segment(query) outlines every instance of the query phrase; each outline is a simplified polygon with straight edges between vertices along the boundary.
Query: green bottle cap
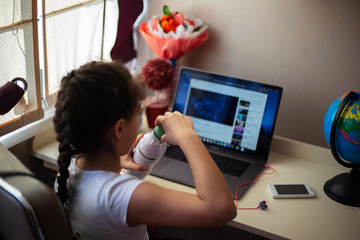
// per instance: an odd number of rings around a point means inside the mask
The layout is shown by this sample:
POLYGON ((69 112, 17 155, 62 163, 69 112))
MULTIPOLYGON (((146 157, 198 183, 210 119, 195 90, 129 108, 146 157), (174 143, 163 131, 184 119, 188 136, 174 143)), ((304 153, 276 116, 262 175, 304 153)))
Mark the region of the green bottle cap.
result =
POLYGON ((156 126, 153 131, 155 136, 160 140, 161 140, 162 135, 166 134, 165 133, 163 126, 160 124, 156 126))

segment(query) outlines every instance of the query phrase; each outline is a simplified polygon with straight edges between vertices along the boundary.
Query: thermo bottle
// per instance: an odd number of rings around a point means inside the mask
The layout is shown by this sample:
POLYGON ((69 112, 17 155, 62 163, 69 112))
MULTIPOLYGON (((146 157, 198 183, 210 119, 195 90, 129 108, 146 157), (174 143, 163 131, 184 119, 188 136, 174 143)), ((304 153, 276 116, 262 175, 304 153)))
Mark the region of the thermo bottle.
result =
POLYGON ((137 177, 141 179, 145 178, 151 171, 153 166, 165 153, 167 146, 166 142, 161 142, 161 136, 165 133, 163 128, 161 124, 155 127, 153 131, 148 133, 143 136, 137 145, 134 152, 133 157, 135 163, 143 165, 148 166, 148 171, 143 171, 129 170, 129 174, 137 177))

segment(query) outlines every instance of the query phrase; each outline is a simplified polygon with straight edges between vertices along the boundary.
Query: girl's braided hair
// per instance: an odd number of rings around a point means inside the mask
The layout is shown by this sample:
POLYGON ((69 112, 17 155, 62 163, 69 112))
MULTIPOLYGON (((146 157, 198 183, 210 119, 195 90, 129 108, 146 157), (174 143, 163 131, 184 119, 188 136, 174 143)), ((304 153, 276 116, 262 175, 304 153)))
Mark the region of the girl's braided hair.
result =
POLYGON ((107 131, 114 125, 116 121, 122 118, 128 120, 135 114, 140 105, 143 95, 143 91, 139 84, 133 81, 129 72, 123 65, 118 62, 91 62, 84 65, 77 69, 72 71, 62 78, 60 88, 55 106, 56 110, 55 115, 53 120, 56 134, 56 139, 59 143, 59 155, 58 159, 59 173, 57 178, 58 186, 58 195, 63 204, 68 198, 67 180, 69 176, 68 169, 72 156, 76 155, 93 153, 101 151, 108 151, 112 153, 113 149, 108 137, 107 131))

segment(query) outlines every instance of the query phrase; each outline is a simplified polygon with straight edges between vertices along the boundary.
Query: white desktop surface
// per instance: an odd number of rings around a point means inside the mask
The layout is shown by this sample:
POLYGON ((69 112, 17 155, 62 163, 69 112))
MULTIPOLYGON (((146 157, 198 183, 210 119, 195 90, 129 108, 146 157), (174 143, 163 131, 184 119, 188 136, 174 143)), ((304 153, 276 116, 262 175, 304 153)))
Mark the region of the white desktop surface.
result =
MULTIPOLYGON (((272 145, 272 150, 267 164, 276 169, 276 173, 262 176, 245 192, 238 202, 238 207, 247 208, 257 207, 260 201, 266 200, 268 206, 267 210, 238 210, 237 217, 228 223, 228 225, 262 236, 273 239, 321 239, 332 240, 360 239, 360 208, 341 204, 332 200, 324 193, 323 188, 326 181, 339 174, 351 171, 338 164, 332 156, 330 149, 315 146, 275 136, 272 145), (272 183, 308 183, 316 193, 316 198, 310 199, 273 199, 266 186, 272 183)), ((43 160, 46 166, 56 168, 56 161, 58 152, 53 131, 48 131, 35 137, 33 144, 33 155, 43 160)), ((196 189, 152 176, 147 176, 145 180, 164 187, 194 193, 196 189)), ((271 169, 264 169, 264 172, 271 172, 271 169)))

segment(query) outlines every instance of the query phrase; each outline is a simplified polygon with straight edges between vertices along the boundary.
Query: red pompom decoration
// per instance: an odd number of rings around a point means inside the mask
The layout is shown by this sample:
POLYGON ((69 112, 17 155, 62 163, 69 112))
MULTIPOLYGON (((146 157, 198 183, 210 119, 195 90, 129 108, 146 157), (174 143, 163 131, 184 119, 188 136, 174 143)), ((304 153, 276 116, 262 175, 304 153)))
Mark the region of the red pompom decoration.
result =
POLYGON ((148 61, 146 65, 143 66, 142 73, 142 82, 146 83, 149 88, 153 90, 160 90, 166 88, 170 83, 173 79, 174 75, 174 70, 172 65, 169 61, 158 58, 151 60, 148 61))

